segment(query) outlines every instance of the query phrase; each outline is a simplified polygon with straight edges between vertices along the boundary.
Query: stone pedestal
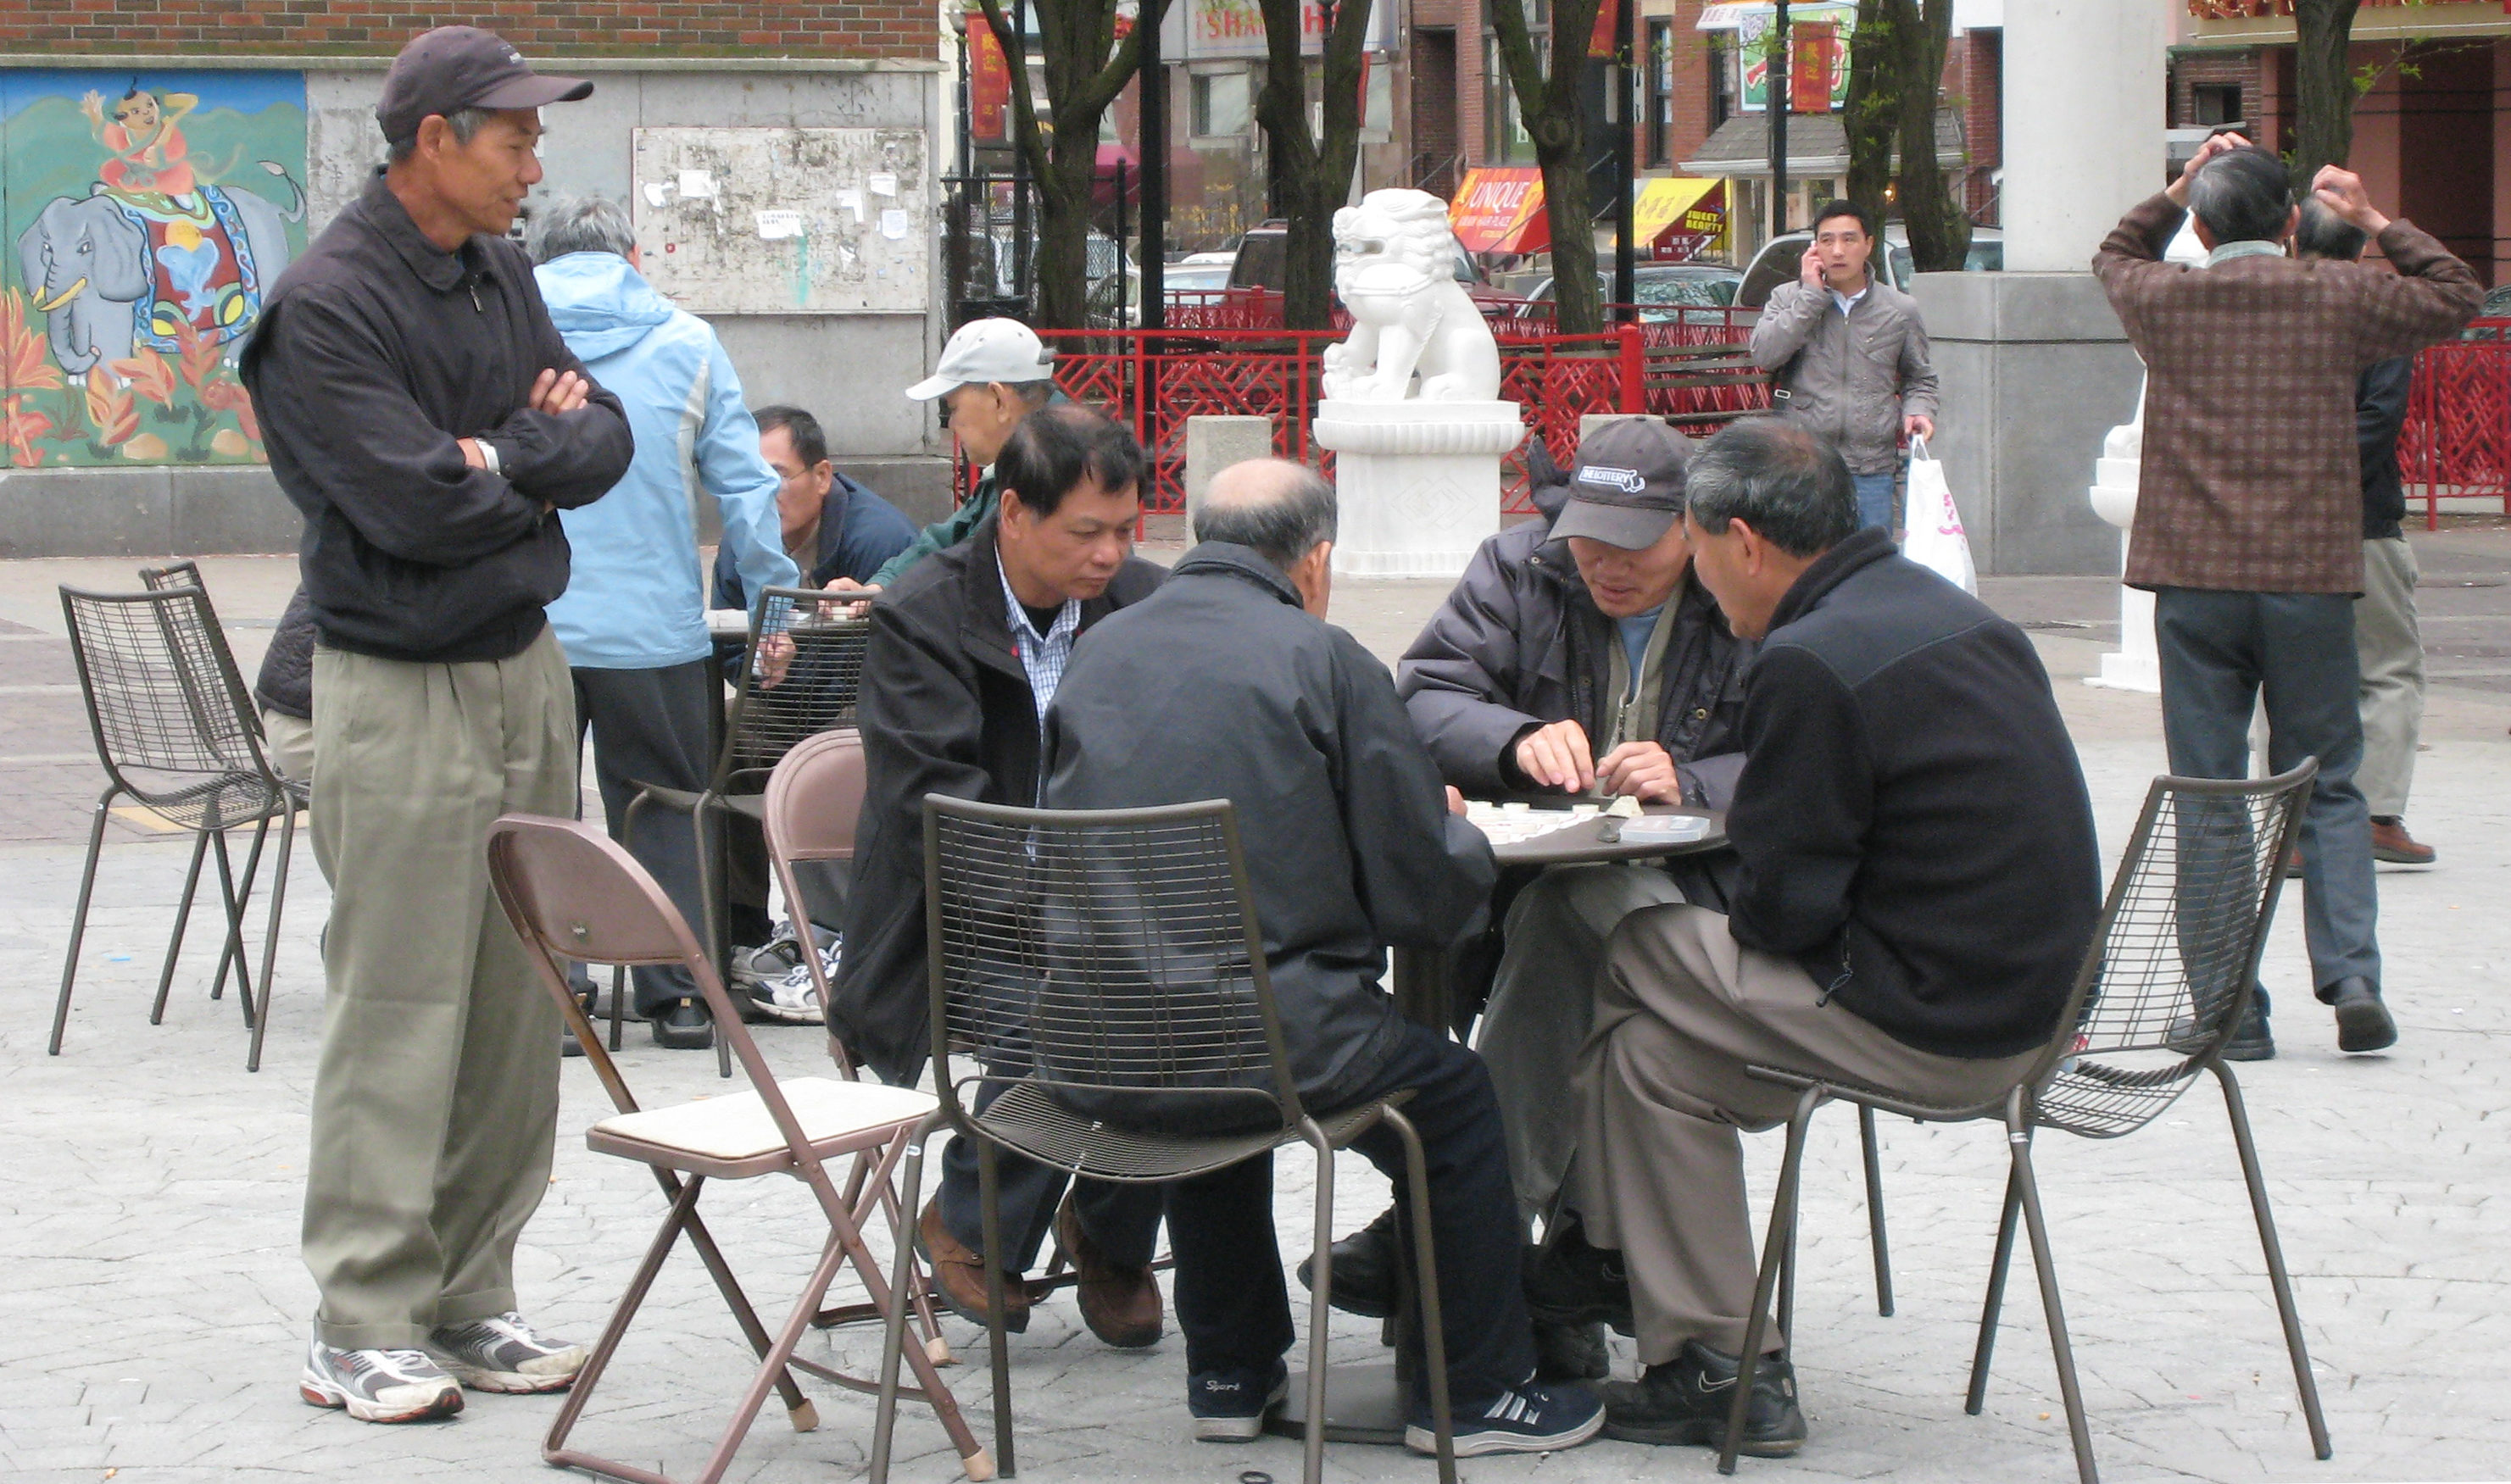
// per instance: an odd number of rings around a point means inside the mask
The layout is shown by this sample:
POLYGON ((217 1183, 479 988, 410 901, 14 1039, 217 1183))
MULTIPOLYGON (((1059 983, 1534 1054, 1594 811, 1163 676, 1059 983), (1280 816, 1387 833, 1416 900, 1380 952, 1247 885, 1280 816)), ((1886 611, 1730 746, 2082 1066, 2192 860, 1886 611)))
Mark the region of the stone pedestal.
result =
POLYGON ((1499 530, 1501 457, 1522 443, 1526 435, 1520 404, 1504 401, 1358 401, 1329 399, 1319 402, 1313 433, 1317 444, 1335 452, 1340 529, 1332 563, 1337 576, 1454 578, 1461 575, 1479 545, 1499 530))
MULTIPOLYGON (((2153 624, 2154 600, 2151 592, 2121 585, 2121 650, 2103 655, 2100 674, 2085 679, 2089 685, 2150 694, 2159 694, 2158 653, 2153 624)), ((2136 423, 2114 430, 2096 465, 2096 480, 2089 493, 2091 507, 2102 519, 2119 530, 2120 566, 2123 573, 2136 505, 2141 463, 2141 417, 2136 423)))

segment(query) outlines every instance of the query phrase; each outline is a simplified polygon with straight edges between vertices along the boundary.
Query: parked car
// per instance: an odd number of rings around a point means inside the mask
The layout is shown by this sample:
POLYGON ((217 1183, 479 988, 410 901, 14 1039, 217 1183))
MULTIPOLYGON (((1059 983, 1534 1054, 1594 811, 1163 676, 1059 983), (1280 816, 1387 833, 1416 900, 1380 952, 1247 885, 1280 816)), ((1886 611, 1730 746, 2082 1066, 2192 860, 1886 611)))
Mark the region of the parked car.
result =
MULTIPOLYGON (((1798 278, 1801 258, 1811 241, 1811 232, 1797 230, 1767 243, 1746 270, 1735 301, 1739 306, 1758 309, 1764 305, 1773 286, 1798 278)), ((1884 225, 1883 250, 1873 262, 1877 275, 1890 285, 1908 292, 1916 271, 1904 225, 1896 222, 1884 225)), ((1995 228, 1974 227, 1970 247, 1964 260, 1963 271, 2002 271, 2003 265, 2001 231, 1995 228)))
MULTIPOLYGON (((1118 294, 1120 282, 1124 297, 1123 327, 1139 327, 1141 318, 1141 274, 1140 268, 1129 263, 1121 279, 1112 273, 1094 283, 1087 304, 1090 328, 1119 328, 1118 294)), ((1164 265, 1163 290, 1170 304, 1180 303, 1180 295, 1193 295, 1193 302, 1203 302, 1211 293, 1228 287, 1229 265, 1179 263, 1164 265)))
MULTIPOLYGON (((1273 218, 1247 232, 1237 250, 1228 286, 1234 288, 1262 288, 1279 291, 1286 281, 1287 222, 1273 218)), ((1486 316, 1513 317, 1523 307, 1524 299, 1493 287, 1476 259, 1460 247, 1455 250, 1454 275, 1486 316)))
MULTIPOLYGON (((1635 289, 1642 323, 1656 323, 1675 320, 1683 308, 1721 310, 1733 305, 1744 276, 1739 270, 1719 263, 1641 264, 1635 271, 1635 289)), ((1555 280, 1545 277, 1528 295, 1526 313, 1537 319, 1549 314, 1555 299, 1555 280)), ((1613 297, 1613 274, 1601 269, 1597 276, 1600 295, 1608 303, 1613 297)), ((1723 316, 1700 316, 1703 321, 1719 319, 1723 316)))

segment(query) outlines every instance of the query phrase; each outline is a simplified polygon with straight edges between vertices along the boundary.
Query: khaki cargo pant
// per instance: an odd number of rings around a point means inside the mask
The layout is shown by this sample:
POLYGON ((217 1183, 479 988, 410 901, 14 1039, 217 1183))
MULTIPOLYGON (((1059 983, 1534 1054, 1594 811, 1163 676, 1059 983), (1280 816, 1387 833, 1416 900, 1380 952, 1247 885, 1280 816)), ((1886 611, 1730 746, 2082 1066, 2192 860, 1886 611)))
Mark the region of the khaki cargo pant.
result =
POLYGON ((303 1256, 323 1295, 316 1329, 325 1343, 350 1349, 416 1347, 433 1327, 514 1310, 513 1248, 549 1182, 558 1093, 560 1016, 488 889, 483 841, 491 821, 510 810, 572 818, 576 807, 577 750, 569 669, 548 630, 510 661, 418 665, 317 648, 312 840, 334 892, 326 946, 328 996, 311 1116, 312 1139, 302 1235, 303 1256))

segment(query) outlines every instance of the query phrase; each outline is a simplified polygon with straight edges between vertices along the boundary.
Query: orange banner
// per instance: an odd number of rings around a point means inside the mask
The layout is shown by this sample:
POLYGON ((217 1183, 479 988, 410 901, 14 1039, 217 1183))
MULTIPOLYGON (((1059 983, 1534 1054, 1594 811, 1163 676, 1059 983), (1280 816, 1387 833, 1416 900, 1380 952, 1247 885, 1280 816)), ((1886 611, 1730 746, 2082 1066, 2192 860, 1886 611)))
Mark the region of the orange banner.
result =
POLYGON ((1003 45, 981 11, 969 13, 967 35, 969 46, 969 104, 971 136, 978 139, 998 140, 1006 138, 1011 95, 1011 70, 1003 45))
POLYGON ((1468 171, 1450 205, 1450 226, 1462 247, 1474 252, 1527 253, 1547 250, 1551 242, 1540 171, 1532 167, 1480 168, 1468 171))

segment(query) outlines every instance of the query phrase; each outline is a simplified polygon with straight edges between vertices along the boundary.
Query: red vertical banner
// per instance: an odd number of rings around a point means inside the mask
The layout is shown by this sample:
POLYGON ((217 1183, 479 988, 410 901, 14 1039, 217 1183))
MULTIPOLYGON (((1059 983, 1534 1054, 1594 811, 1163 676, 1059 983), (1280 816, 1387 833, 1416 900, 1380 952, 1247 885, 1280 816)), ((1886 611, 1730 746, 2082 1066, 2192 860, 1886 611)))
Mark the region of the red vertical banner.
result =
POLYGON ((1791 111, 1797 113, 1827 113, 1833 110, 1840 50, 1836 26, 1826 23, 1797 22, 1792 25, 1791 65, 1789 83, 1791 111))
POLYGON ((968 14, 969 102, 971 137, 997 141, 1006 138, 1012 83, 1011 69, 1002 43, 980 10, 968 14))
POLYGON ((1591 34, 1587 55, 1592 59, 1611 59, 1618 55, 1620 7, 1624 0, 1601 0, 1591 34))

